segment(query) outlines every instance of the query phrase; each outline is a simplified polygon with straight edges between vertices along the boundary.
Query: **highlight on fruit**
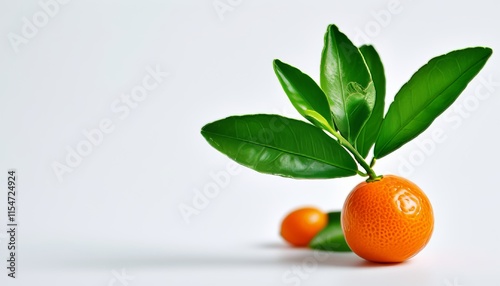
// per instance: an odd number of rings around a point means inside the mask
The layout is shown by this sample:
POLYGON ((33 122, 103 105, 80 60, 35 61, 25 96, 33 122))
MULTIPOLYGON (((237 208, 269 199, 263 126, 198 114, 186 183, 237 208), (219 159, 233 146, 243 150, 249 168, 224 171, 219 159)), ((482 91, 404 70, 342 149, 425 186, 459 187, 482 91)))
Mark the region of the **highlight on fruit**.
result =
POLYGON ((293 106, 306 121, 297 120, 272 114, 259 114, 232 116, 206 124, 200 132, 211 146, 240 164, 262 173, 297 179, 331 179, 358 175, 366 178, 348 196, 341 211, 325 213, 315 208, 302 208, 291 213, 282 221, 281 236, 293 246, 308 246, 314 249, 329 251, 352 251, 366 260, 383 263, 401 262, 411 258, 424 248, 431 238, 434 226, 432 206, 423 191, 415 184, 404 178, 376 173, 374 169, 376 162, 390 154, 419 135, 458 98, 473 78, 478 74, 492 54, 492 49, 485 47, 471 47, 452 51, 434 58, 425 64, 400 88, 385 113, 386 82, 384 67, 376 49, 370 45, 356 46, 334 25, 329 25, 324 38, 324 45, 321 56, 319 83, 295 67, 277 59, 273 61, 273 67, 278 80, 293 106))

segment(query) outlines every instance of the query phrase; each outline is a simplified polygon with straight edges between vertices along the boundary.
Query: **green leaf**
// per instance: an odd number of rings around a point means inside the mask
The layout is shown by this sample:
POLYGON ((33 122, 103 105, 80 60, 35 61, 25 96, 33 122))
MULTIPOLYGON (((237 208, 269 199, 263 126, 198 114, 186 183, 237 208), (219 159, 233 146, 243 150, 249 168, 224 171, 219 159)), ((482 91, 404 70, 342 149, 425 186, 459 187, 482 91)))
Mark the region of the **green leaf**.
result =
POLYGON ((322 116, 317 112, 313 110, 308 110, 304 111, 304 117, 308 119, 309 121, 314 122, 315 122, 315 125, 321 128, 330 132, 331 133, 333 133, 334 129, 330 122, 329 122, 322 116))
POLYGON ((370 149, 375 142, 383 119, 386 88, 386 82, 383 64, 377 52, 373 46, 369 45, 365 45, 359 48, 363 56, 370 71, 376 92, 376 98, 372 113, 367 121, 361 130, 356 142, 356 148, 361 155, 366 158, 370 149))
POLYGON ((287 177, 311 179, 324 178, 335 178, 356 175, 357 165, 351 156, 338 142, 327 135, 320 129, 304 122, 275 115, 260 114, 229 117, 206 125, 202 128, 201 133, 212 146, 232 159, 241 164, 259 172, 287 177))
POLYGON ((341 225, 341 212, 329 212, 328 215, 328 225, 313 238, 309 244, 310 248, 320 250, 330 251, 345 252, 350 252, 351 250, 348 245, 345 239, 341 225))
POLYGON ((328 99, 334 122, 342 135, 353 145, 355 145, 356 140, 363 126, 370 116, 375 103, 375 88, 370 73, 361 53, 357 47, 342 33, 338 29, 335 25, 330 25, 326 33, 324 47, 322 54, 321 65, 320 84, 328 99))
POLYGON ((442 113, 452 104, 469 83, 482 68, 492 53, 492 49, 479 47, 454 51, 432 59, 415 73, 396 95, 382 124, 375 146, 375 158, 381 158, 394 151, 420 134, 442 113))
POLYGON ((301 115, 319 127, 324 128, 325 121, 328 126, 333 127, 332 118, 327 99, 324 93, 312 78, 302 72, 298 69, 279 60, 274 60, 273 63, 274 70, 285 92, 293 105, 301 115), (311 117, 310 114, 316 112, 318 116, 311 117), (318 120, 322 121, 324 122, 318 122, 318 120))

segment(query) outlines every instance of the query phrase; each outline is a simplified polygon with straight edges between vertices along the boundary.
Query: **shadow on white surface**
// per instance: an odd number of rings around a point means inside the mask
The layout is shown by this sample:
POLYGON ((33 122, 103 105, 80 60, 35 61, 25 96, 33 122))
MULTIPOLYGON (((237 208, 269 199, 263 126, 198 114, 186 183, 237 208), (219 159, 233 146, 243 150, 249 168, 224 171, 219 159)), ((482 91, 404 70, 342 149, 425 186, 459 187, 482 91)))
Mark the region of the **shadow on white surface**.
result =
POLYGON ((329 252, 317 251, 305 248, 301 249, 278 243, 270 243, 266 244, 263 244, 256 246, 265 249, 280 249, 284 251, 284 253, 294 253, 294 255, 288 255, 283 261, 296 264, 303 263, 311 258, 315 259, 320 266, 350 267, 355 268, 382 267, 407 264, 409 262, 399 263, 385 263, 383 264, 370 262, 363 259, 351 252, 329 252), (321 259, 322 256, 327 258, 321 259))
POLYGON ((333 267, 338 268, 366 268, 395 266, 411 263, 391 264, 379 264, 366 261, 352 253, 332 252, 318 252, 304 248, 294 248, 281 244, 260 244, 244 247, 218 248, 200 250, 185 248, 159 249, 155 251, 148 249, 120 250, 116 248, 93 254, 91 251, 84 253, 54 257, 54 263, 69 268, 106 268, 119 267, 142 268, 197 268, 220 267, 266 267, 270 266, 287 267, 298 265, 313 265, 323 268, 333 267))

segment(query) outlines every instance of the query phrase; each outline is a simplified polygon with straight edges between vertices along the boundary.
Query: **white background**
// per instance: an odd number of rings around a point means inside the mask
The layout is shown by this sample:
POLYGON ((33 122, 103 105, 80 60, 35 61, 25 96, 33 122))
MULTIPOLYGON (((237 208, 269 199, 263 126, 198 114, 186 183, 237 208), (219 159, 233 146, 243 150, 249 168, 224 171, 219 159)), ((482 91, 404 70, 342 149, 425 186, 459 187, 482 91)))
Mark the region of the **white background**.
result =
MULTIPOLYGON (((242 167, 198 215, 191 216, 187 224, 178 209, 183 204, 192 206, 195 193, 215 181, 210 174, 225 171, 230 160, 211 148, 198 132, 205 123, 234 114, 277 113, 298 118, 273 73, 272 61, 275 57, 298 67, 318 80, 320 55, 327 24, 334 23, 357 44, 374 43, 386 67, 388 102, 412 73, 434 56, 469 46, 488 46, 498 53, 500 48, 498 8, 494 1, 402 1, 389 13, 389 1, 227 1, 231 9, 218 14, 211 1, 72 1, 64 5, 22 44, 11 44, 12 34, 23 36, 24 16, 30 21, 43 10, 37 1, 2 1, 0 7, 0 162, 2 194, 0 198, 0 258, 6 260, 6 169, 19 169, 19 279, 7 279, 4 265, 0 271, 0 285, 378 285, 498 285, 500 281, 498 205, 498 133, 500 85, 490 85, 488 91, 477 77, 453 106, 447 117, 441 117, 420 137, 376 164, 378 174, 401 173, 419 185, 429 196, 435 211, 435 232, 427 248, 409 262, 389 267, 366 263, 353 254, 333 254, 319 260, 311 251, 288 248, 278 235, 280 221, 289 210, 308 204, 327 210, 340 209, 347 194, 361 178, 317 181, 293 180, 259 174, 242 167), (69 149, 86 140, 82 132, 96 128, 105 117, 112 121, 114 128, 60 183, 52 167, 55 161, 64 164, 69 149), (170 74, 122 119, 110 106, 141 84, 149 66, 170 74), (304 274, 287 281, 297 266, 304 274), (123 270, 134 279, 116 279, 123 270), (440 140, 432 140, 432 133, 441 133, 440 140)), ((500 83, 498 54, 494 54, 479 76, 500 83)))

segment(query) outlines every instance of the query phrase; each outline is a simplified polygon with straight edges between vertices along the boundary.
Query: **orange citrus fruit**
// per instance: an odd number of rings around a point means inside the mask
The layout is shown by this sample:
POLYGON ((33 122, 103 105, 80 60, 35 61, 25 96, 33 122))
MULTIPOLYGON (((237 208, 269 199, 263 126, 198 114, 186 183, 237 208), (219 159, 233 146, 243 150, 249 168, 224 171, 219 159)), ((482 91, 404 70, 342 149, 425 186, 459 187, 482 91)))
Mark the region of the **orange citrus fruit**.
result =
POLYGON ((302 246, 307 246, 309 243, 316 235, 320 231, 328 224, 328 218, 327 214, 318 209, 310 207, 305 208, 297 209, 286 216, 281 225, 281 236, 289 243, 295 246, 301 247, 302 246))
POLYGON ((341 222, 346 241, 351 249, 358 255, 367 260, 375 262, 388 263, 402 262, 412 257, 425 247, 430 239, 433 229, 434 221, 432 207, 427 197, 419 187, 407 179, 392 175, 387 175, 378 181, 372 182, 362 182, 353 189, 346 199, 341 216, 341 222))

